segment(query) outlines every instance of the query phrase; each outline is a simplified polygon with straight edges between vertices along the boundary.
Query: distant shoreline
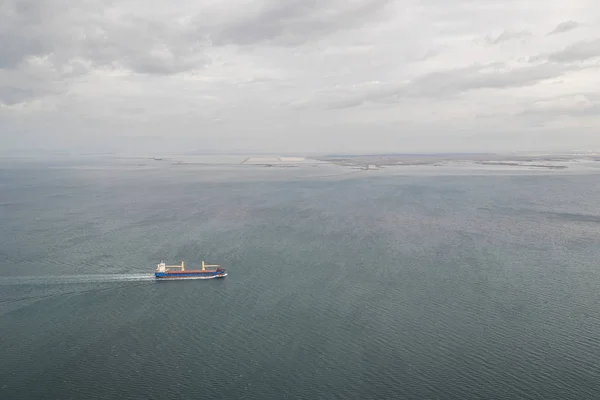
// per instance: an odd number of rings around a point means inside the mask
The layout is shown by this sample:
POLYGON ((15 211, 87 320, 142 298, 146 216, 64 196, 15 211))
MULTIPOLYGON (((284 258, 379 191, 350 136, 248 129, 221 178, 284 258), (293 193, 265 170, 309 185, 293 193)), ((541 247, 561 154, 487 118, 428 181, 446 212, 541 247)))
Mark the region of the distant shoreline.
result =
POLYGON ((514 167, 525 167, 555 169, 567 169, 566 163, 581 160, 600 161, 600 155, 551 154, 543 155, 472 153, 440 153, 438 154, 405 154, 371 155, 329 156, 315 158, 318 160, 342 166, 372 166, 377 168, 387 166, 440 166, 452 163, 470 163, 478 165, 514 167))

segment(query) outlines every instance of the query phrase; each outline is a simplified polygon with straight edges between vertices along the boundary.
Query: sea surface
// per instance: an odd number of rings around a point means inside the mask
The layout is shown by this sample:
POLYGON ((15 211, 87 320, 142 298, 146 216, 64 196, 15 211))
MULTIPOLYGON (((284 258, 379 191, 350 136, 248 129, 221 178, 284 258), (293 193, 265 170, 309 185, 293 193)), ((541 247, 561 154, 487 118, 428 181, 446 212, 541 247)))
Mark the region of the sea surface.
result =
POLYGON ((600 167, 562 171, 436 167, 398 168, 364 171, 332 166, 281 168, 236 165, 237 161, 178 164, 165 160, 89 156, 0 160, 0 399, 34 399, 447 399, 600 399, 600 167), (230 273, 225 279, 155 282, 151 272, 161 260, 196 267, 203 261, 220 264, 230 273))

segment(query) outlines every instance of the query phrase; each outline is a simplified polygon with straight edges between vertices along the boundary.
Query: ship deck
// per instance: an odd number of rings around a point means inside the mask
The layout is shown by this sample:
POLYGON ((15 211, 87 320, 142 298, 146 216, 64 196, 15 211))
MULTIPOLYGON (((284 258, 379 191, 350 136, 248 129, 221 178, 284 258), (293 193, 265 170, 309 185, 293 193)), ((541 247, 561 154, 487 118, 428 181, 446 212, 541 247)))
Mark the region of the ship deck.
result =
POLYGON ((218 271, 220 270, 203 270, 205 271, 199 270, 187 270, 183 271, 168 271, 162 272, 160 273, 171 274, 204 274, 215 273, 224 272, 224 270, 218 271))

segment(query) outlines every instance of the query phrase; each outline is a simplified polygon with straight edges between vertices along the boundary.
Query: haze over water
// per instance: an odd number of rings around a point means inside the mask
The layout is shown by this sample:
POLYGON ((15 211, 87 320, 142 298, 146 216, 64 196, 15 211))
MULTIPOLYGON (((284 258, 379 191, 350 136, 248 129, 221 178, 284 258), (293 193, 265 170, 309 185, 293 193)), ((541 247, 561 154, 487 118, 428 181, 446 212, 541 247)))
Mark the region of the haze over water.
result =
POLYGON ((435 167, 363 171, 331 166, 282 168, 230 165, 173 165, 167 160, 88 158, 35 161, 2 160, 0 174, 0 398, 5 399, 465 399, 595 399, 600 391, 600 270, 600 190, 598 168, 585 171, 483 170, 435 167), (193 267, 204 261, 221 264, 230 273, 224 280, 155 282, 151 272, 161 260, 193 267))

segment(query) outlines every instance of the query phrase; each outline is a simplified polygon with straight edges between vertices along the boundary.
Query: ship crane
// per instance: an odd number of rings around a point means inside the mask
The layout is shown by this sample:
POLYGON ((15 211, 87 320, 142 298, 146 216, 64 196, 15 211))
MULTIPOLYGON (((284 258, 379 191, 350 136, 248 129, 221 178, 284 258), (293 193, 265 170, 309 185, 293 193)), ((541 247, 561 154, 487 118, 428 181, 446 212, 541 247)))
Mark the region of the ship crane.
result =
POLYGON ((205 267, 217 267, 217 268, 221 266, 217 264, 205 264, 204 260, 203 262, 202 260, 202 271, 205 271, 205 267))
MULTIPOLYGON (((161 262, 158 266, 157 271, 164 272, 174 268, 180 268, 182 272, 185 271, 185 265, 183 260, 180 265, 167 265, 163 262, 161 262)), ((202 261, 202 271, 206 271, 206 267, 212 268, 213 267, 220 268, 220 264, 206 264, 205 261, 202 261)))

